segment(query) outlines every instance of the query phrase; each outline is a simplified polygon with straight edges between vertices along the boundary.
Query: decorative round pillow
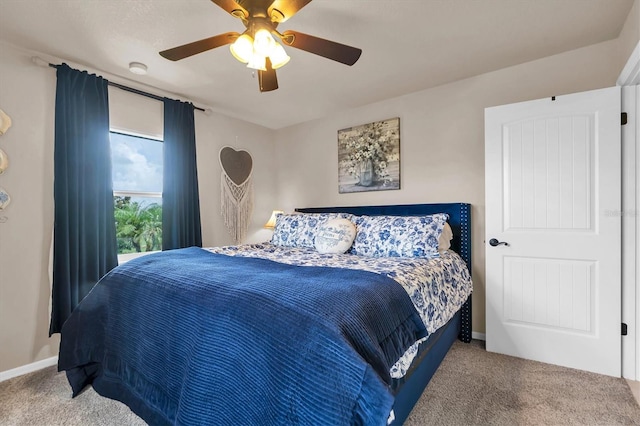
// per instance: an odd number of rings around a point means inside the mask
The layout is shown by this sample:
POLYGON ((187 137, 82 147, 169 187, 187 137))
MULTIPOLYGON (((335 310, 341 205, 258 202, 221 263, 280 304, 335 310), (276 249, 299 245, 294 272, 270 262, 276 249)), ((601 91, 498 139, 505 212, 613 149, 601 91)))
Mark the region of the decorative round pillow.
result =
POLYGON ((320 226, 316 234, 314 243, 317 251, 322 254, 339 254, 344 253, 349 250, 356 236, 356 226, 348 219, 343 219, 339 218, 329 220, 320 226))

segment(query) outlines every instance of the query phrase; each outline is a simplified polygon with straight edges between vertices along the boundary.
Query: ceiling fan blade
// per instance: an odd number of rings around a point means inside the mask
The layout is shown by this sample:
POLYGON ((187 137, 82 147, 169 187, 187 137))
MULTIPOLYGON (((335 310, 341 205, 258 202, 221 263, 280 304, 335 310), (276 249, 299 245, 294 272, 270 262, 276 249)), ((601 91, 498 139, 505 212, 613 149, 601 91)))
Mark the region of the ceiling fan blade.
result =
POLYGON ((277 80, 276 71, 272 68, 270 59, 267 56, 266 61, 266 71, 258 70, 258 77, 260 92, 264 92, 271 91, 278 89, 278 84, 277 80))
POLYGON ((214 3, 223 9, 230 14, 236 16, 233 12, 237 10, 242 11, 246 19, 249 15, 248 11, 234 0, 210 0, 214 3))
POLYGON ((312 1, 310 0, 275 0, 269 8, 268 11, 268 15, 276 22, 280 23, 284 22, 289 19, 301 9, 312 1), (274 9, 281 13, 274 13, 274 9))
POLYGON ((293 47, 351 66, 358 60, 362 52, 361 49, 349 46, 295 31, 288 30, 283 33, 282 41, 287 45, 293 47))
POLYGON ((176 47, 160 52, 160 55, 169 60, 175 61, 189 57, 221 46, 233 43, 240 35, 238 32, 229 32, 228 33, 220 34, 212 37, 176 47))

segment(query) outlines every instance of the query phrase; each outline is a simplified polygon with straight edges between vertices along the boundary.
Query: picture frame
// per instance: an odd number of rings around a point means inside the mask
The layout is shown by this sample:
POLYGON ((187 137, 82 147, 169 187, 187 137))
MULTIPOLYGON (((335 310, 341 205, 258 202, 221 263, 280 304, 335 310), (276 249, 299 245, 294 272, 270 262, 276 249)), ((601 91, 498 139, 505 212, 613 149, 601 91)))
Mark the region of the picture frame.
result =
POLYGON ((338 130, 338 189, 340 194, 370 191, 395 190, 400 190, 400 117, 392 118, 338 130))

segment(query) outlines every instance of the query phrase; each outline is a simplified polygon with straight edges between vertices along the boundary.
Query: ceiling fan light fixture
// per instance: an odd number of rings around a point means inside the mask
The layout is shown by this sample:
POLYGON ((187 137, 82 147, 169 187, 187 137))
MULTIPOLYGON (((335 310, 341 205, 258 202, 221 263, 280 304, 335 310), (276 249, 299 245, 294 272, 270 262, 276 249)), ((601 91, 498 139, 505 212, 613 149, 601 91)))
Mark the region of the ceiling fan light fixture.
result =
POLYGON ((290 58, 284 49, 282 45, 276 42, 275 47, 269 57, 272 65, 272 69, 277 69, 283 66, 289 62, 290 58))
POLYGON ((259 91, 266 92, 278 89, 276 70, 291 61, 283 45, 301 50, 350 66, 355 64, 362 53, 361 49, 311 35, 290 30, 280 33, 277 29, 278 25, 289 19, 313 0, 211 0, 232 16, 241 20, 246 30, 242 33, 232 31, 189 43, 159 52, 165 59, 176 61, 223 46, 230 45, 230 51, 237 60, 252 69, 258 70, 259 91))
POLYGON ((230 45, 230 50, 233 56, 242 63, 249 63, 254 55, 254 50, 253 46, 254 42, 252 38, 247 34, 244 34, 238 37, 234 43, 230 45))
POLYGON ((265 57, 270 56, 275 48, 276 43, 271 34, 267 29, 261 28, 255 32, 253 46, 255 52, 265 57))
POLYGON ((247 65, 248 68, 256 69, 257 70, 266 71, 266 58, 263 56, 256 53, 254 53, 251 58, 247 65))

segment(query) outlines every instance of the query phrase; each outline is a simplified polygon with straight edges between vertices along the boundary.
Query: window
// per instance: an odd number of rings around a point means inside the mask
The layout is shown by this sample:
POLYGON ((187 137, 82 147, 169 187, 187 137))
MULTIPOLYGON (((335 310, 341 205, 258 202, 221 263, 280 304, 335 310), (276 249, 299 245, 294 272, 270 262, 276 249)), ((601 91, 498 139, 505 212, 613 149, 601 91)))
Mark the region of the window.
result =
MULTIPOLYGON (((148 252, 162 250, 162 217, 163 151, 162 140, 112 131, 110 135, 111 145, 112 167, 117 242, 119 255, 148 252)), ((120 260, 127 260, 128 256, 119 256, 120 260)))

